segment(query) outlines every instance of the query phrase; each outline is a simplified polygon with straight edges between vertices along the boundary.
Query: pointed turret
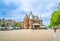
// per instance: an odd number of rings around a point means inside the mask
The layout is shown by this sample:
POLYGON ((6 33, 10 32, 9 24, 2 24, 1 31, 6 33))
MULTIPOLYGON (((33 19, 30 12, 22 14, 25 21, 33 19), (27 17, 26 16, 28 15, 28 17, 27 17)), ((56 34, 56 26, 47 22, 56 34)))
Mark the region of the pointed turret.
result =
POLYGON ((27 14, 26 15, 24 19, 24 27, 25 29, 29 28, 29 18, 27 14))
POLYGON ((39 17, 41 26, 42 24, 42 19, 40 14, 39 17))
POLYGON ((41 15, 39 15, 39 19, 42 20, 41 15))
POLYGON ((26 14, 25 18, 28 18, 28 15, 26 14))
POLYGON ((29 19, 33 19, 33 14, 34 13, 30 12, 29 17, 29 19))

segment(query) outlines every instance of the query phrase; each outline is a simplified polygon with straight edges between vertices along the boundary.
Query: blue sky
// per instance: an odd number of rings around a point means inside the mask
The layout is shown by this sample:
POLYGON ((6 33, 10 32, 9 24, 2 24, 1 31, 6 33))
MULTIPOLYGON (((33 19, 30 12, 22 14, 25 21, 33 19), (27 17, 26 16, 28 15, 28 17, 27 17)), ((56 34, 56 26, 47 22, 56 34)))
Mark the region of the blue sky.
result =
POLYGON ((30 11, 32 11, 34 15, 42 16, 40 17, 43 19, 43 23, 44 25, 48 25, 50 23, 50 19, 51 15, 54 10, 57 10, 58 4, 60 1, 60 0, 0 0, 0 18, 11 19, 18 21, 23 21, 24 16, 27 14, 29 14, 30 11))

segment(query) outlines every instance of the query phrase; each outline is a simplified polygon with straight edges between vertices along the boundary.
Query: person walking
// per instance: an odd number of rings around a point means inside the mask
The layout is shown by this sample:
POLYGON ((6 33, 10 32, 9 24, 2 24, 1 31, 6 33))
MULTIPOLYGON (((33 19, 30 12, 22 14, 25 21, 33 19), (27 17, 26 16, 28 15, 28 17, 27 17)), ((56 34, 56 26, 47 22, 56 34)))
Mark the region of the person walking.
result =
POLYGON ((54 32, 56 33, 57 29, 58 28, 54 28, 54 32))

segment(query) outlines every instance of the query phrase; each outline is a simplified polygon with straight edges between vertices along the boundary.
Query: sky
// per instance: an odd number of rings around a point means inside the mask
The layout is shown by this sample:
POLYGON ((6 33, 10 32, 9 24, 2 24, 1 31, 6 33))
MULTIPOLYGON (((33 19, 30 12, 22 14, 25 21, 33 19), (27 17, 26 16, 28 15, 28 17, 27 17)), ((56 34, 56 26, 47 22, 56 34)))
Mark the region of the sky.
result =
POLYGON ((47 26, 48 25, 50 24, 50 19, 53 12, 58 9, 58 4, 60 1, 60 0, 0 0, 0 19, 4 18, 7 19, 12 19, 17 21, 21 21, 22 23, 24 16, 25 18, 25 15, 30 13, 32 11, 33 14, 36 15, 41 16, 42 20, 43 20, 43 24, 47 26))

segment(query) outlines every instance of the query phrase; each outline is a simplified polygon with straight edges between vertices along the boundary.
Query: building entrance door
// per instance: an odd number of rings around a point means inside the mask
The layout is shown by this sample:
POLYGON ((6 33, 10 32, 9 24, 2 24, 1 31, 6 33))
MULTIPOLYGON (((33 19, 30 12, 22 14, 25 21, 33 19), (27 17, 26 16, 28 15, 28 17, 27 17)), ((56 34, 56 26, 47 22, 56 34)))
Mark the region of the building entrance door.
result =
POLYGON ((35 27, 35 29, 39 29, 40 25, 35 25, 34 29, 35 27))

